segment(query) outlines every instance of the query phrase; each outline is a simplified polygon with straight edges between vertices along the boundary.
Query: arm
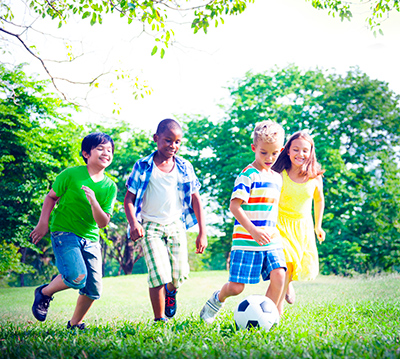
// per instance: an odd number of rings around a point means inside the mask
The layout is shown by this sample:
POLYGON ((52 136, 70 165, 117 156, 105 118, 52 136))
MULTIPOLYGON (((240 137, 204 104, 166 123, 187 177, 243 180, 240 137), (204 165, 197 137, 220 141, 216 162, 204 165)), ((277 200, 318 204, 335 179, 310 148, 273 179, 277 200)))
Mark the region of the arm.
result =
POLYGON ((323 177, 319 176, 316 178, 317 182, 317 186, 315 190, 313 200, 314 198, 314 204, 315 226, 315 232, 320 243, 321 243, 325 240, 325 236, 326 236, 325 232, 322 228, 322 222, 324 209, 325 205, 324 202, 323 185, 322 178, 323 177))
POLYGON ((109 214, 104 212, 97 200, 95 196, 95 194, 93 190, 86 186, 82 186, 81 188, 85 193, 88 200, 91 206, 93 217, 99 228, 103 228, 107 226, 110 220, 110 216, 109 214))
POLYGON ((33 244, 37 244, 43 237, 48 231, 50 215, 55 205, 59 198, 56 194, 52 188, 45 198, 42 209, 40 217, 37 225, 34 229, 29 235, 32 239, 33 244))
POLYGON ((127 220, 130 226, 130 237, 132 241, 135 241, 144 236, 144 230, 140 223, 138 221, 136 217, 136 213, 134 204, 136 199, 136 195, 127 190, 126 195, 124 201, 124 207, 127 220))
POLYGON ((204 214, 199 193, 197 192, 196 192, 192 194, 192 205, 199 227, 199 233, 196 240, 196 253, 201 254, 203 253, 207 246, 208 245, 206 233, 206 228, 204 214))
POLYGON ((243 210, 241 206, 244 201, 238 198, 233 198, 230 203, 230 210, 235 217, 239 222, 250 234, 256 242, 260 245, 264 245, 270 242, 271 238, 269 234, 264 230, 260 228, 255 226, 249 219, 243 210))

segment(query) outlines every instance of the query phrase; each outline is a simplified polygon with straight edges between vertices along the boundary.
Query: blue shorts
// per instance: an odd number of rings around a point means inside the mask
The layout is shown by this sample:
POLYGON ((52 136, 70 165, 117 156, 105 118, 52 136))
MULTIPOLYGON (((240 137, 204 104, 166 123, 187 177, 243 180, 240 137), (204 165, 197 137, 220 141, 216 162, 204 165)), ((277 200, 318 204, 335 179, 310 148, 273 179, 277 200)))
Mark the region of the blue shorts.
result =
POLYGON ((282 268, 287 269, 285 257, 282 247, 269 250, 263 251, 252 251, 234 250, 231 252, 230 267, 229 281, 232 282, 247 284, 254 284, 259 283, 261 274, 264 281, 269 280, 271 271, 278 268, 282 268))
POLYGON ((95 300, 100 298, 102 287, 102 273, 101 250, 101 246, 99 242, 93 242, 87 239, 82 238, 70 232, 51 232, 52 245, 56 260, 56 264, 64 282, 67 286, 75 289, 79 289, 79 293, 95 300))

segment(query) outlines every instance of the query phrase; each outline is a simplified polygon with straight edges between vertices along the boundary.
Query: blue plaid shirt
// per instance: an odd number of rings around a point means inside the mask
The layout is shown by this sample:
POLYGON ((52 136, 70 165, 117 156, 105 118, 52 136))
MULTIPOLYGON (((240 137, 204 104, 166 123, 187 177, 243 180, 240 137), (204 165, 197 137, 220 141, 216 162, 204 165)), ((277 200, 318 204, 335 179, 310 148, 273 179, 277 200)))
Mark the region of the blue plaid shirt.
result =
MULTIPOLYGON (((190 162, 179 157, 175 156, 175 161, 178 172, 178 190, 182 204, 183 211, 182 216, 182 221, 184 222, 187 229, 198 223, 192 207, 191 199, 191 195, 199 190, 201 186, 199 181, 190 162)), ((127 189, 136 196, 135 203, 137 221, 141 221, 141 213, 143 197, 151 176, 154 164, 153 159, 156 152, 153 152, 152 154, 137 161, 134 166, 132 172, 127 181, 126 184, 127 189)))

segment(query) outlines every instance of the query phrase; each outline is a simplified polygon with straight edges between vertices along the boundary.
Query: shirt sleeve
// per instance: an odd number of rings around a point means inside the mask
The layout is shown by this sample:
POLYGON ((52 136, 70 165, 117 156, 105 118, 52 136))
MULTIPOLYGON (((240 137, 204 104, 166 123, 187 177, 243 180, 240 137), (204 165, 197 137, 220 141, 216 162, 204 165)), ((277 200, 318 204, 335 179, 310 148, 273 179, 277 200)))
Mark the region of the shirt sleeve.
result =
POLYGON ((231 200, 237 198, 242 200, 246 203, 248 202, 250 195, 251 185, 252 179, 246 175, 242 173, 235 180, 234 188, 232 193, 231 200))
POLYGON ((60 173, 56 178, 52 186, 52 188, 58 197, 62 197, 66 191, 68 186, 69 178, 69 169, 66 169, 60 173))
POLYGON ((130 175, 127 180, 126 185, 127 190, 135 195, 137 194, 137 192, 139 185, 139 178, 140 174, 139 167, 139 162, 136 162, 130 175))

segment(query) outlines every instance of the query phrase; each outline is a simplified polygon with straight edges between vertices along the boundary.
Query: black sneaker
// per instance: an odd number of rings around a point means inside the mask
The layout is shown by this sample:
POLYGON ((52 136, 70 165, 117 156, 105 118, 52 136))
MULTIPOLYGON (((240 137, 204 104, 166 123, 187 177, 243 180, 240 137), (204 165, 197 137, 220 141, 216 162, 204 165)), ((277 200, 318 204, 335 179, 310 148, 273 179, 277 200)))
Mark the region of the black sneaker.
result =
POLYGON ((168 322, 168 318, 155 318, 154 321, 154 323, 160 322, 162 323, 166 323, 168 322))
POLYGON ((47 314, 49 305, 51 300, 53 300, 53 297, 52 297, 42 294, 42 289, 48 285, 49 284, 44 284, 35 289, 35 297, 34 302, 32 308, 32 312, 35 318, 40 321, 45 321, 47 314))
POLYGON ((86 326, 85 323, 75 324, 76 325, 71 325, 70 321, 68 321, 67 325, 67 329, 75 329, 75 328, 80 330, 84 330, 88 328, 86 326))
POLYGON ((176 313, 177 306, 176 297, 177 291, 176 289, 172 292, 167 289, 167 284, 165 284, 165 290, 166 294, 165 299, 165 314, 168 318, 172 318, 176 313))

